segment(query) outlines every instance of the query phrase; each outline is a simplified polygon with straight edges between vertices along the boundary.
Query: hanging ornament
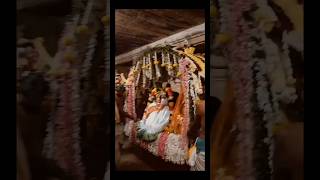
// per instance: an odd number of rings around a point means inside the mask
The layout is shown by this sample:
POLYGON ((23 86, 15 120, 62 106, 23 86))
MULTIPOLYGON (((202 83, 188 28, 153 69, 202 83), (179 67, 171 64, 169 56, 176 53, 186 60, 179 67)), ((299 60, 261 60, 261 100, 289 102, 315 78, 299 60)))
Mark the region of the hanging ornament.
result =
POLYGON ((173 56, 174 62, 173 67, 176 67, 174 68, 178 67, 178 64, 175 53, 173 56))
POLYGON ((162 52, 161 54, 162 60, 162 62, 161 67, 165 67, 166 66, 166 62, 163 50, 162 52))
POLYGON ((153 68, 152 64, 153 64, 151 60, 151 56, 149 52, 148 57, 149 67, 149 71, 150 75, 149 73, 150 77, 150 80, 154 79, 153 78, 153 68))
POLYGON ((85 59, 82 65, 82 67, 81 74, 80 74, 82 78, 87 77, 88 72, 91 66, 91 61, 92 61, 96 46, 97 41, 96 40, 97 36, 96 32, 95 34, 93 34, 89 41, 87 49, 87 51, 85 59))
POLYGON ((135 76, 137 76, 136 80, 135 85, 138 86, 141 72, 140 63, 142 62, 138 61, 137 62, 137 63, 135 71, 135 73, 136 71, 135 76))
POLYGON ((157 53, 155 50, 154 55, 154 61, 156 72, 156 77, 158 80, 161 76, 160 70, 159 67, 159 61, 157 59, 157 53))
POLYGON ((143 85, 142 85, 144 89, 146 86, 146 79, 147 77, 145 67, 145 59, 144 57, 142 61, 143 61, 142 67, 143 81, 143 85))
POLYGON ((79 34, 85 34, 89 32, 88 24, 91 13, 92 12, 93 4, 94 1, 93 0, 89 0, 86 7, 81 23, 81 25, 77 27, 76 33, 77 32, 79 34))
POLYGON ((168 51, 167 56, 167 68, 168 74, 169 76, 173 76, 173 72, 172 74, 173 70, 172 72, 173 67, 170 60, 170 55, 168 51))

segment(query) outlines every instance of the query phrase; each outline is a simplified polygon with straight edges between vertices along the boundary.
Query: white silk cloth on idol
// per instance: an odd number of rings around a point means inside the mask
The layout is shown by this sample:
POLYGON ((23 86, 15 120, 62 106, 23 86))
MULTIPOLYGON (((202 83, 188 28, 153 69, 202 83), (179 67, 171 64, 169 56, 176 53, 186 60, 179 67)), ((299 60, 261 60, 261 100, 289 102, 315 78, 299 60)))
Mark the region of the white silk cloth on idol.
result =
MULTIPOLYGON (((156 111, 150 113, 148 117, 141 120, 139 124, 141 129, 143 129, 147 131, 145 132, 152 134, 161 132, 167 125, 169 122, 170 115, 170 111, 168 106, 167 104, 167 100, 163 99, 162 98, 161 103, 163 106, 164 104, 164 108, 158 112, 156 111)), ((153 103, 151 104, 150 104, 148 108, 152 107, 157 105, 153 103)))

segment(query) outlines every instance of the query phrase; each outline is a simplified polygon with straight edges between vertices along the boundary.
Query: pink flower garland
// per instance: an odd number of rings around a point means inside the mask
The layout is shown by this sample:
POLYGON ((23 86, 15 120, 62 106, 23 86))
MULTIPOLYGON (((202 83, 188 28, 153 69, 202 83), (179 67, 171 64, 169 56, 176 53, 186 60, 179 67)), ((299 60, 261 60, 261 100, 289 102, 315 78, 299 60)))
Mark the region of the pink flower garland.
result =
POLYGON ((238 163, 237 164, 238 168, 237 175, 238 179, 242 180, 247 180, 254 179, 254 168, 252 163, 253 159, 252 155, 253 153, 253 149, 254 135, 252 130, 253 128, 253 118, 252 111, 251 98, 253 93, 252 74, 250 59, 248 49, 248 43, 250 31, 247 24, 243 18, 243 13, 248 10, 249 10, 252 4, 251 0, 240 0, 238 1, 225 1, 220 3, 228 3, 229 9, 227 9, 230 16, 228 24, 225 26, 231 29, 228 29, 232 34, 234 38, 232 42, 229 47, 230 57, 229 55, 231 74, 234 84, 234 88, 236 97, 237 113, 237 124, 240 132, 237 138, 242 143, 239 143, 238 163))
POLYGON ((126 88, 128 93, 126 101, 126 107, 125 111, 130 115, 136 118, 135 101, 135 88, 134 84, 130 85, 126 85, 128 86, 126 88))
POLYGON ((65 76, 62 81, 63 85, 60 89, 60 100, 61 100, 56 119, 55 121, 57 125, 57 130, 55 136, 55 156, 54 154, 55 159, 60 167, 64 169, 67 172, 71 172, 74 167, 73 166, 73 160, 72 158, 74 153, 70 147, 72 143, 72 132, 69 130, 72 129, 72 121, 70 111, 70 99, 68 99, 70 96, 70 89, 71 89, 68 85, 68 80, 65 76))
POLYGON ((165 157, 165 149, 167 141, 169 134, 167 133, 162 133, 160 136, 158 147, 158 155, 163 158, 165 157))
POLYGON ((190 62, 186 59, 183 59, 180 61, 179 70, 182 75, 181 78, 181 80, 183 84, 183 91, 185 96, 184 109, 183 114, 184 112, 182 125, 183 125, 181 132, 182 138, 181 144, 181 148, 188 146, 188 140, 187 133, 189 129, 190 117, 190 98, 189 94, 190 88, 189 90, 190 79, 190 75, 188 70, 187 67, 188 66, 190 62))
POLYGON ((59 95, 58 99, 60 100, 59 106, 53 119, 48 125, 51 132, 45 140, 46 145, 44 152, 48 158, 53 158, 61 168, 79 180, 85 180, 85 172, 81 158, 80 135, 80 130, 79 123, 81 115, 81 104, 79 94, 79 72, 80 66, 72 66, 63 60, 63 54, 70 50, 74 52, 74 48, 64 44, 65 37, 74 38, 73 34, 76 23, 79 16, 75 16, 75 22, 67 22, 63 35, 59 42, 59 48, 56 61, 61 68, 67 68, 71 69, 71 73, 62 75, 58 89, 59 95))

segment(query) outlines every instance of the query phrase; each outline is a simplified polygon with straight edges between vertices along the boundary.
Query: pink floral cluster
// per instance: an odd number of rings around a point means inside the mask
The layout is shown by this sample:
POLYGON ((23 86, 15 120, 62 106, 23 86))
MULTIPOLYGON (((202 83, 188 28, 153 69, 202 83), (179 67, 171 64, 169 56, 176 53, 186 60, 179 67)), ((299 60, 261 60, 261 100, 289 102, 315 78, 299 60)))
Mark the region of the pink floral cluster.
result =
POLYGON ((183 59, 180 61, 179 70, 181 74, 181 81, 183 84, 183 89, 185 101, 184 102, 183 119, 181 133, 183 139, 182 139, 181 143, 181 147, 184 147, 188 145, 188 140, 187 133, 189 129, 190 117, 190 76, 191 76, 189 72, 188 65, 189 67, 190 63, 187 59, 183 59))
POLYGON ((244 18, 244 13, 250 9, 253 4, 253 0, 244 0, 234 1, 228 0, 226 1, 221 1, 221 5, 224 5, 228 8, 223 8, 221 9, 227 12, 220 12, 223 14, 227 14, 230 16, 222 23, 228 23, 225 26, 229 32, 228 33, 232 34, 233 39, 228 48, 228 58, 230 62, 229 65, 234 86, 237 110, 237 126, 239 130, 238 141, 239 141, 238 162, 237 167, 238 165, 237 177, 241 180, 249 180, 254 179, 253 154, 253 142, 254 142, 252 105, 251 101, 254 90, 252 77, 253 79, 252 64, 250 58, 249 40, 251 31, 248 24, 244 18))

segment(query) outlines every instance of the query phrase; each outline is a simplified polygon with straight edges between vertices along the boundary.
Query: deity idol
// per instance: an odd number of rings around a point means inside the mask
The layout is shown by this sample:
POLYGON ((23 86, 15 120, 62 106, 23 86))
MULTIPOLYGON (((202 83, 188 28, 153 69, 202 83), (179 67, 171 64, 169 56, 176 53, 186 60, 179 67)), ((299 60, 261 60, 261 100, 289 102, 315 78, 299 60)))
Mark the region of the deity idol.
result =
MULTIPOLYGON (((163 131, 169 122, 170 114, 170 112, 166 95, 166 93, 162 92, 156 94, 156 101, 149 104, 146 109, 143 117, 141 121, 139 122, 138 127, 138 138, 149 141, 152 141, 156 139, 158 134, 163 131)), ((151 96, 155 94, 153 93, 152 92, 151 96)))

